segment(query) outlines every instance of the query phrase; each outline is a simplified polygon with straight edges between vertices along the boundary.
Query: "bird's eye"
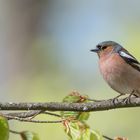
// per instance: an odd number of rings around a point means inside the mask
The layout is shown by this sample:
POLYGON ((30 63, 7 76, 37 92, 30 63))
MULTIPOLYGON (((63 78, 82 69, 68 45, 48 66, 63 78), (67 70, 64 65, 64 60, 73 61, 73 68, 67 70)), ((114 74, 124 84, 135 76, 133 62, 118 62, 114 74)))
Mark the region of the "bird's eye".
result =
POLYGON ((103 47, 101 45, 97 45, 97 48, 100 49, 103 47))
POLYGON ((101 50, 102 49, 103 50, 107 48, 107 46, 102 46, 101 50))

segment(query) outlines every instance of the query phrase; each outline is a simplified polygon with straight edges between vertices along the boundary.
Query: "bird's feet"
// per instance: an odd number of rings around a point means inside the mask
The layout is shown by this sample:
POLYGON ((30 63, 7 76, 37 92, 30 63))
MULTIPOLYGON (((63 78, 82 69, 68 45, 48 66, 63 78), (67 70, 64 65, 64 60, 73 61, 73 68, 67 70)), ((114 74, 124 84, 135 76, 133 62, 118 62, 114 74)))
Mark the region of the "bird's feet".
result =
POLYGON ((122 94, 119 95, 115 97, 114 97, 112 101, 115 106, 116 102, 117 100, 118 102, 118 98, 124 95, 122 94))
POLYGON ((131 93, 129 96, 123 99, 123 102, 127 104, 127 103, 131 103, 131 95, 132 97, 131 93))
POLYGON ((134 93, 134 90, 129 96, 123 99, 123 102, 127 103, 131 103, 131 100, 132 96, 136 97, 136 98, 140 97, 134 93))

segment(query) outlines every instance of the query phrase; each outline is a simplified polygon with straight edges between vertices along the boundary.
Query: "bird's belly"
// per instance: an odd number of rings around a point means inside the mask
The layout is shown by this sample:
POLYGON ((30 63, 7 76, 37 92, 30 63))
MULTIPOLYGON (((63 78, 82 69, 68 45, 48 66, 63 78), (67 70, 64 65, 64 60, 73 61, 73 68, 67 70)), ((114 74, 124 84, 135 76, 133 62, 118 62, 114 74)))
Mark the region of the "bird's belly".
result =
MULTIPOLYGON (((138 94, 140 94, 140 72, 132 68, 132 66, 126 66, 129 65, 124 63, 123 65, 119 63, 111 64, 112 60, 111 62, 104 63, 101 67, 100 65, 100 70, 104 78, 112 89, 113 89, 121 94, 130 94, 134 91, 137 91, 138 94), (127 70, 124 69, 127 67, 127 70), (113 65, 113 67, 110 66, 113 65), (123 66, 125 67, 122 67, 123 66)), ((122 62, 123 64, 123 61, 122 62)))
POLYGON ((107 76, 106 79, 107 83, 109 84, 111 88, 118 92, 122 94, 131 94, 133 91, 135 87, 131 84, 129 84, 127 78, 123 78, 122 80, 121 76, 117 75, 119 76, 114 76, 111 72, 109 75, 111 76, 107 76))

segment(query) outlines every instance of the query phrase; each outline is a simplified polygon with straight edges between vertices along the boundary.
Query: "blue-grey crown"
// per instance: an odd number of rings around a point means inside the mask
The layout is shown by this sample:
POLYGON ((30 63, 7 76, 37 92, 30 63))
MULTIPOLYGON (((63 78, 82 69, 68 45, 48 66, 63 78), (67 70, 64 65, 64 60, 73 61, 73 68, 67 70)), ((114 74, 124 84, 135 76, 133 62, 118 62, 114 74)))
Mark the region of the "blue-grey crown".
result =
POLYGON ((113 46, 113 47, 117 46, 121 46, 121 45, 113 41, 104 41, 100 43, 96 46, 113 46))

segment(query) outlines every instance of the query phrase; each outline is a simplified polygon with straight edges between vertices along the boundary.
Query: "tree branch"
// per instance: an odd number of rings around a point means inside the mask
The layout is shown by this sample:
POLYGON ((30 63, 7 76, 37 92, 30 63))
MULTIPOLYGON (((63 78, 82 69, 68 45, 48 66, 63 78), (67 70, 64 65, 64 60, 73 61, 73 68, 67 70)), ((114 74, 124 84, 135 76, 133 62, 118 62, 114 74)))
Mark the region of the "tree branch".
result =
POLYGON ((27 110, 25 111, 34 110, 39 110, 56 111, 82 111, 87 112, 94 111, 101 111, 120 108, 136 107, 140 107, 140 98, 131 97, 129 102, 125 102, 124 99, 121 99, 115 100, 115 103, 114 103, 114 99, 105 100, 100 102, 96 102, 80 103, 62 103, 56 102, 38 103, 11 103, 13 102, 7 103, 0 103, 0 108, 1 112, 3 110, 11 111, 16 110, 27 110))

